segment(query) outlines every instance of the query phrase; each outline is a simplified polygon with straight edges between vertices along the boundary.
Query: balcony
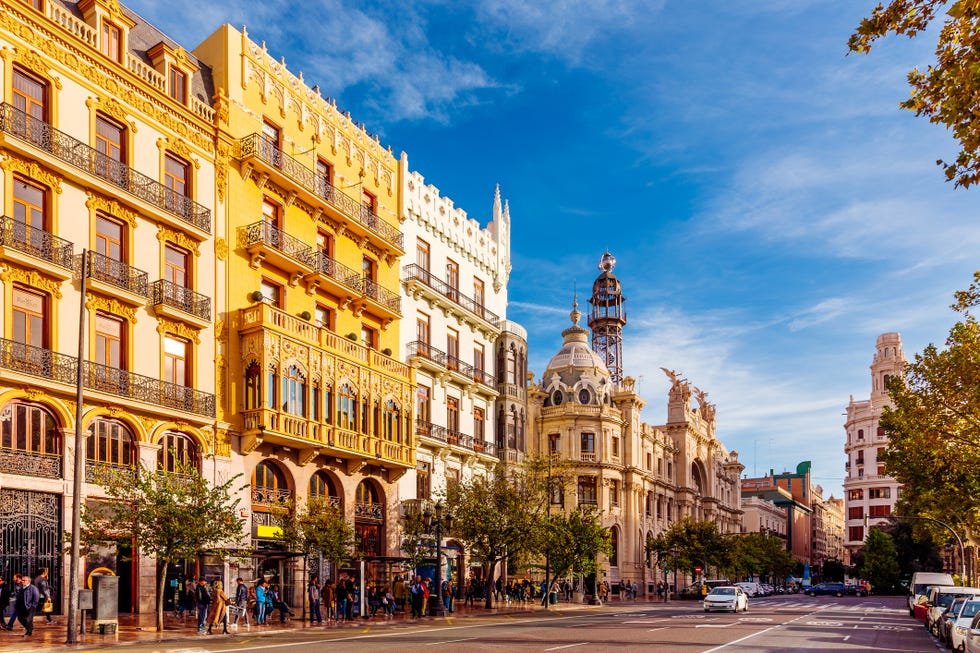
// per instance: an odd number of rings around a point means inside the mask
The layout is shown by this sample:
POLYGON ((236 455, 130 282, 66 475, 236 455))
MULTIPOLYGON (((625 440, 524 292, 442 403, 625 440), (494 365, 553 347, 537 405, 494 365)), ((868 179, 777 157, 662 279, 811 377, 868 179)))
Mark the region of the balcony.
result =
POLYGON ((5 259, 14 261, 28 268, 36 268, 56 278, 63 280, 70 278, 73 270, 73 244, 48 232, 17 221, 12 218, 4 216, 0 225, 0 255, 5 259))
POLYGON ((355 505, 355 520, 368 521, 385 522, 385 504, 379 503, 367 503, 357 502, 355 505))
POLYGON ((444 443, 448 443, 447 430, 443 427, 424 420, 416 419, 416 434, 420 436, 432 439, 444 443))
MULTIPOLYGON (((211 418, 215 417, 215 399, 214 395, 176 384, 88 361, 83 361, 82 382, 86 389, 131 399, 154 405, 211 418)), ((77 358, 43 348, 19 343, 6 339, 0 339, 0 369, 7 370, 72 386, 76 385, 78 369, 77 358)))
POLYGON ((239 140, 239 155, 243 163, 266 175, 272 175, 280 179, 280 185, 290 189, 294 185, 303 195, 303 199, 312 205, 324 204, 348 219, 351 230, 360 235, 375 239, 382 249, 394 249, 398 255, 404 253, 404 236, 399 230, 382 219, 359 200, 344 193, 312 169, 285 153, 275 144, 258 133, 254 133, 239 140))
POLYGON ((131 478, 135 481, 138 475, 137 466, 131 465, 112 464, 87 459, 85 462, 84 481, 88 483, 100 483, 108 474, 123 474, 131 478))
POLYGON ((183 225, 188 225, 208 236, 211 232, 211 210, 184 196, 175 193, 159 182, 103 154, 86 144, 54 128, 49 124, 17 109, 8 103, 3 103, 0 107, 0 132, 13 137, 85 173, 96 177, 128 193, 137 199, 159 210, 164 214, 176 217, 183 225))
POLYGON ((315 272, 330 285, 336 286, 338 294, 350 291, 361 294, 363 286, 363 273, 348 267, 331 258, 324 252, 315 252, 314 267, 315 272))
POLYGON ((157 314, 190 322, 199 328, 203 328, 209 325, 211 320, 211 298, 164 279, 160 279, 152 283, 151 288, 152 293, 151 298, 157 314))
POLYGON ((63 457, 59 455, 49 454, 2 448, 0 452, 0 465, 5 473, 36 477, 57 479, 63 477, 62 470, 63 457))
POLYGON ((362 292, 363 296, 374 302, 387 316, 395 318, 401 316, 400 299, 400 295, 384 287, 372 280, 365 277, 363 280, 363 287, 362 292))
POLYGON ((488 310, 480 303, 467 296, 460 293, 458 289, 432 275, 429 271, 414 263, 404 268, 402 281, 411 287, 420 285, 430 289, 440 296, 465 309, 472 317, 485 323, 495 330, 499 330, 501 320, 496 314, 488 310))
POLYGON ((293 491, 288 489, 277 489, 252 486, 251 491, 251 504, 253 508, 257 506, 268 508, 279 507, 283 508, 287 506, 292 502, 294 495, 293 491))
POLYGON ((468 381, 472 381, 483 385, 485 393, 496 396, 495 381, 494 376, 481 369, 475 367, 454 356, 449 355, 424 341, 413 341, 407 345, 407 352, 409 357, 417 357, 416 362, 429 368, 440 371, 445 370, 463 377, 468 381))
POLYGON ((504 448, 498 447, 496 451, 498 460, 506 464, 522 464, 524 456, 522 452, 516 449, 510 448, 504 448))
MULTIPOLYGON (((88 282, 92 288, 119 297, 132 304, 137 305, 144 303, 149 296, 148 274, 121 261, 113 259, 93 251, 87 251, 85 255, 88 282)), ((75 258, 81 259, 81 255, 75 258)))
POLYGON ((314 248, 308 244, 273 225, 263 221, 259 221, 238 229, 239 243, 252 258, 251 267, 258 269, 265 260, 292 275, 294 286, 303 275, 313 271, 316 260, 314 248))

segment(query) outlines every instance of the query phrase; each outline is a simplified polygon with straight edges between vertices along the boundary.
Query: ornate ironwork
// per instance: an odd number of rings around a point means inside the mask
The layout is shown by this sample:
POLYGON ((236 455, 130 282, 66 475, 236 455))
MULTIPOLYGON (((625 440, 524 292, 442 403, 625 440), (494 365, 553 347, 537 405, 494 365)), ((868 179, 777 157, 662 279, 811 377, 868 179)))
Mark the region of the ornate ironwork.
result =
POLYGON ((364 226, 385 240, 403 249, 404 237, 399 230, 382 219, 368 207, 357 199, 351 197, 335 187, 324 177, 292 157, 286 154, 271 140, 258 133, 254 133, 239 140, 241 158, 257 157, 280 171, 296 183, 322 199, 341 212, 364 226))
POLYGON ((500 321, 499 316, 485 308, 482 304, 463 294, 456 288, 432 275, 429 271, 415 264, 411 264, 404 269, 403 281, 417 281, 431 288, 441 295, 451 300, 466 309, 494 327, 499 327, 500 321))
POLYGON ((125 263, 90 250, 86 253, 87 257, 87 273, 89 277, 109 284, 143 297, 149 297, 149 285, 147 273, 125 263))
POLYGON ((211 210, 172 190, 157 181, 102 153, 82 142, 56 129, 49 124, 22 111, 7 103, 0 104, 0 131, 10 134, 35 146, 68 164, 94 175, 165 211, 174 215, 181 220, 207 233, 211 234, 211 210))
POLYGON ((0 367, 5 369, 67 384, 74 384, 77 378, 77 358, 55 352, 48 349, 25 344, 6 339, 0 339, 0 367))
POLYGON ((447 442, 447 432, 445 427, 426 421, 420 419, 416 419, 416 434, 422 436, 438 440, 442 442, 447 442))
POLYGON ((160 279, 152 283, 152 300, 154 305, 162 304, 173 307, 205 320, 211 320, 211 299, 207 296, 164 279, 160 279))
POLYGON ((58 455, 7 449, 0 449, 0 467, 4 472, 28 476, 51 478, 63 478, 62 465, 62 456, 58 455))
POLYGON ((385 518, 385 504, 377 503, 363 503, 359 502, 355 504, 355 518, 362 520, 373 520, 383 522, 385 518))
POLYGON ((259 221, 239 229, 240 240, 243 246, 247 248, 257 244, 263 244, 310 268, 314 267, 316 259, 315 251, 311 246, 273 225, 263 221, 259 221))
MULTIPOLYGON (((63 547, 62 502, 61 495, 24 490, 4 489, 0 491, 0 573, 9 578, 13 572, 21 571, 32 573, 43 567, 47 568, 57 593, 62 576, 63 547)), ((57 613, 61 604, 56 593, 55 608, 57 613)))
POLYGON ((315 253, 315 268, 318 272, 336 280, 345 286, 358 292, 362 292, 362 286, 363 276, 361 272, 348 267, 328 256, 322 250, 315 253))
POLYGON ((0 225, 0 245, 11 248, 70 270, 73 268, 73 244, 48 232, 17 221, 12 218, 4 216, 0 225))
POLYGON ((215 396, 192 388, 133 373, 128 371, 92 362, 87 360, 84 364, 83 379, 86 388, 118 395, 157 405, 211 417, 215 417, 215 396))
POLYGON ((252 505, 271 506, 285 506, 292 500, 294 495, 292 490, 286 489, 278 489, 259 487, 251 487, 251 499, 252 505))
POLYGON ((494 376, 463 361, 457 357, 451 356, 423 341, 413 341, 407 345, 408 356, 420 356, 433 361, 446 369, 455 371, 488 387, 493 387, 495 381, 494 376))
POLYGON ((365 277, 363 280, 363 294, 393 311, 399 313, 401 312, 400 305, 400 296, 375 282, 365 277))
POLYGON ((120 465, 91 460, 85 460, 85 473, 84 478, 87 483, 100 483, 109 473, 115 473, 122 474, 137 481, 138 473, 137 468, 131 465, 120 465))

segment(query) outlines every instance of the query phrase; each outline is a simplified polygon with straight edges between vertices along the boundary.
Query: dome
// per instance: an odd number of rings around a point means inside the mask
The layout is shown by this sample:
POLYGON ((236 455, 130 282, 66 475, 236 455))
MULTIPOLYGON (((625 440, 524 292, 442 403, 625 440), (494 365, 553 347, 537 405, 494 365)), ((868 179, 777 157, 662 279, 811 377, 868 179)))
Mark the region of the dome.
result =
POLYGON ((594 370, 598 373, 608 376, 608 371, 603 360, 590 346, 588 342, 588 333, 585 329, 577 328, 578 333, 569 334, 570 328, 564 332, 565 338, 563 346, 552 358, 547 365, 546 374, 569 368, 574 368, 594 370))
MULTIPOLYGON (((611 375, 603 360, 589 345, 589 331, 577 325, 582 313, 578 312, 576 300, 571 316, 573 325, 562 332, 564 340, 563 346, 550 360, 542 376, 545 388, 550 391, 560 389, 570 397, 575 396, 582 388, 591 388, 593 393, 611 386, 611 375)), ((602 399, 605 393, 600 391, 598 398, 602 399)))

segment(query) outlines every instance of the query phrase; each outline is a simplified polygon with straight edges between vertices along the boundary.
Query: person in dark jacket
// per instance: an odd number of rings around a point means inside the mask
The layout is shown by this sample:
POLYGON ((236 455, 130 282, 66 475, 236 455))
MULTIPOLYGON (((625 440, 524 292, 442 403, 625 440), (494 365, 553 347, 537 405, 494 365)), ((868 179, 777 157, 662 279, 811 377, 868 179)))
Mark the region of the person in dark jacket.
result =
MULTIPOLYGON (((21 581, 22 575, 19 573, 14 573, 12 584, 9 589, 8 603, 1 606, 4 611, 7 607, 21 589, 21 581)), ((5 622, 0 619, 0 628, 8 631, 12 630, 17 617, 16 606, 11 611, 9 619, 5 622)))
POLYGON ((12 596, 11 587, 1 575, 0 577, 0 624, 4 629, 7 621, 4 617, 5 612, 11 601, 12 596))
POLYGON ((21 579, 21 588, 18 592, 15 602, 15 608, 18 621, 24 626, 26 631, 24 635, 28 637, 33 636, 33 620, 40 603, 40 594, 36 586, 32 585, 29 574, 24 574, 21 579))
POLYGON ((197 606, 198 626, 198 634, 206 634, 205 624, 212 599, 211 592, 206 579, 203 577, 199 579, 195 592, 195 597, 197 606))
MULTIPOLYGON (((40 595, 41 604, 48 600, 53 600, 49 578, 49 573, 48 568, 41 568, 38 574, 34 580, 34 583, 40 595)), ((45 614, 47 623, 54 623, 50 612, 45 614)))

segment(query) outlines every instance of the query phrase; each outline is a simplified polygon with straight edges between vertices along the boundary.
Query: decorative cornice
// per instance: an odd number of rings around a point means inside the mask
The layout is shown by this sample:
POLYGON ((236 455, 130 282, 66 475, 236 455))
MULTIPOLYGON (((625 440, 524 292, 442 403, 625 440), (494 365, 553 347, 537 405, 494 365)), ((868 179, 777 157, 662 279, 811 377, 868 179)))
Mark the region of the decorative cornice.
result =
POLYGON ((179 321, 175 321, 160 317, 156 329, 158 333, 162 336, 168 333, 191 341, 198 345, 200 344, 200 332, 179 321))
POLYGON ((103 211, 111 216, 125 220, 132 228, 136 228, 138 224, 139 213, 123 205, 119 204, 116 200, 107 198, 96 194, 87 190, 88 199, 84 205, 91 210, 98 210, 103 211))
POLYGON ((7 172, 19 172, 35 180, 43 183, 51 188, 58 194, 62 194, 61 182, 63 178, 43 168, 34 161, 22 158, 15 154, 4 149, 0 149, 0 154, 3 158, 0 162, 0 168, 7 172))
POLYGON ((0 57, 4 60, 19 63, 30 69, 32 73, 45 75, 51 82, 56 89, 61 90, 62 84, 61 79, 50 72, 50 67, 43 57, 35 50, 25 50, 21 48, 13 49, 5 47, 0 50, 0 57))
POLYGON ((113 298, 108 298, 93 294, 87 294, 86 308, 90 310, 101 310, 115 315, 124 317, 129 322, 135 324, 137 320, 136 317, 136 309, 126 305, 113 298))
POLYGON ((44 291, 50 293, 55 299, 62 299, 62 294, 60 288, 61 282, 43 276, 35 270, 29 270, 5 264, 0 264, 0 279, 7 283, 14 282, 19 282, 44 291))
POLYGON ((163 243, 170 242, 180 247, 192 252, 195 256, 200 257, 200 251, 199 243, 182 232, 170 229, 163 225, 158 224, 158 228, 157 239, 163 243))

